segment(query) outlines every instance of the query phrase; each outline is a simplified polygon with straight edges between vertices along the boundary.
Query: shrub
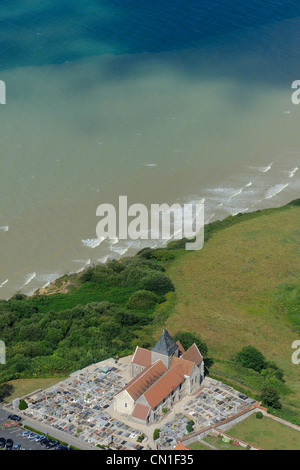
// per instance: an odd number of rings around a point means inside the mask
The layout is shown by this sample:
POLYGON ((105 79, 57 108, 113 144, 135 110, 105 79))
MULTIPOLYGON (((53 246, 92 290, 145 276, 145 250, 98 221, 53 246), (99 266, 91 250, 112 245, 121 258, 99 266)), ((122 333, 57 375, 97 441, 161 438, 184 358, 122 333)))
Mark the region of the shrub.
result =
POLYGON ((208 352, 207 344, 203 341, 197 336, 192 333, 188 332, 184 332, 178 331, 174 337, 175 342, 176 341, 180 341, 180 342, 185 350, 187 350, 194 343, 196 344, 202 356, 206 357, 208 352))
POLYGON ((137 253, 138 256, 145 259, 150 259, 152 255, 153 250, 151 248, 147 247, 145 248, 144 248, 137 253))
POLYGON ((146 276, 141 280, 141 284, 140 285, 142 289, 156 293, 158 295, 163 295, 170 291, 171 291, 175 290, 172 281, 164 274, 160 272, 154 272, 152 271, 146 276))
POLYGON ((280 409, 282 406, 280 402, 280 397, 278 393, 273 387, 269 385, 265 385, 262 390, 261 397, 261 399, 264 405, 275 409, 280 409))
POLYGON ((172 252, 162 249, 158 250, 153 250, 151 254, 151 258, 157 259, 159 261, 165 261, 174 260, 175 258, 174 252, 173 254, 172 252))
POLYGON ((154 307, 155 304, 159 302, 159 297, 153 292, 148 291, 144 290, 139 290, 134 293, 129 299, 127 306, 131 309, 142 310, 147 310, 152 307, 154 307))
POLYGON ((193 426, 191 424, 187 424, 186 428, 189 433, 193 431, 193 426))
POLYGON ((256 418, 259 419, 263 419, 263 413, 261 412, 257 412, 256 414, 256 418))
POLYGON ((266 362, 265 367, 269 374, 271 373, 280 381, 284 382, 284 372, 277 366, 275 362, 271 361, 270 362, 266 362))
POLYGON ((160 434, 160 429, 155 429, 153 433, 153 439, 156 440, 159 438, 160 434))
POLYGON ((264 357, 262 353, 255 348, 251 346, 246 346, 242 348, 242 349, 236 356, 236 361, 244 367, 260 372, 265 366, 266 362, 264 357))
POLYGON ((20 400, 19 405, 19 410, 24 410, 28 408, 28 406, 25 400, 21 399, 23 400, 20 400))

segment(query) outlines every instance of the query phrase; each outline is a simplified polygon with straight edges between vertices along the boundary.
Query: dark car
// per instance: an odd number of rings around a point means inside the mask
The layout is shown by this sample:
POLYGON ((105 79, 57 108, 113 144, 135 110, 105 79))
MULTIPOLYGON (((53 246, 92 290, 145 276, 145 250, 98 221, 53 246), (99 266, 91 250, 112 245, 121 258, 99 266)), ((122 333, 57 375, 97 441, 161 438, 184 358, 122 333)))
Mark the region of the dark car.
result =
POLYGON ((6 439, 2 437, 0 439, 0 448, 4 448, 6 444, 6 439))
POLYGON ((48 449, 56 447, 59 443, 59 441, 57 440, 52 440, 50 438, 48 443, 46 443, 46 448, 48 449))
POLYGON ((46 446, 46 445, 49 441, 49 439, 45 438, 43 439, 41 439, 40 443, 42 446, 46 446))
POLYGON ((6 442, 6 449, 11 450, 13 446, 13 440, 9 438, 8 438, 6 442))
POLYGON ((68 450, 68 447, 66 445, 60 444, 56 446, 55 449, 56 450, 68 450))
POLYGON ((9 414, 8 419, 16 421, 20 421, 23 419, 19 416, 17 415, 10 415, 9 414))

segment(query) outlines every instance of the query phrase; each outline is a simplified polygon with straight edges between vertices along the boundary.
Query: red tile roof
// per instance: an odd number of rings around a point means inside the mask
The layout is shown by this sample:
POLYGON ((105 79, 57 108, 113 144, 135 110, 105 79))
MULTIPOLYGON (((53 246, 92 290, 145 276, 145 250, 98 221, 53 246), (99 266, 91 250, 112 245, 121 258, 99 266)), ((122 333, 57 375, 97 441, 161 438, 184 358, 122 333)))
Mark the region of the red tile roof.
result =
POLYGON ((178 362, 172 369, 170 369, 158 380, 147 390, 145 391, 144 396, 152 409, 162 402, 165 397, 166 397, 182 383, 185 379, 184 374, 178 362))
POLYGON ((132 361, 133 363, 147 367, 149 367, 151 364, 151 351, 137 346, 136 350, 132 359, 132 361))
POLYGON ((190 361, 184 360, 186 359, 181 358, 179 362, 179 366, 180 366, 184 374, 185 375, 189 377, 190 376, 195 365, 195 363, 190 361))
POLYGON ((137 403, 133 411, 132 416, 133 417, 143 420, 146 420, 150 410, 150 407, 137 403))
POLYGON ((182 355, 183 360, 184 359, 198 364, 201 362, 202 362, 203 358, 198 348, 195 343, 182 355))
POLYGON ((173 357, 170 367, 171 370, 175 365, 176 365, 180 366, 182 371, 184 375, 189 376, 191 375, 193 368, 195 364, 194 362, 183 359, 183 357, 177 358, 178 357, 173 357))
POLYGON ((126 390, 135 402, 149 387, 151 387, 167 370, 161 360, 159 360, 149 367, 143 371, 125 386, 123 390, 126 390))
POLYGON ((175 356, 173 356, 172 361, 170 367, 170 369, 175 366, 176 363, 177 365, 178 361, 180 361, 180 358, 179 358, 175 356))
POLYGON ((179 340, 177 341, 176 342, 177 346, 178 344, 179 351, 182 355, 185 351, 184 347, 182 345, 179 340))
POLYGON ((191 450, 191 449, 185 446, 180 442, 174 447, 174 450, 191 450))

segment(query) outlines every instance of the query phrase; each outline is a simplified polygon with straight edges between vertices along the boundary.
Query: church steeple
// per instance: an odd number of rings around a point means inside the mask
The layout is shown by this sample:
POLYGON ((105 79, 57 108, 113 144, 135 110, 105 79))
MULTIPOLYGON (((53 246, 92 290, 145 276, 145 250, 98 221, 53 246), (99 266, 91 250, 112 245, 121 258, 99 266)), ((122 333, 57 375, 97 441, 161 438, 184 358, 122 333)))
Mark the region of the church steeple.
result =
POLYGON ((161 336, 156 344, 152 349, 152 353, 160 354, 161 355, 166 356, 170 359, 178 350, 178 346, 172 338, 166 328, 164 326, 163 332, 161 336))

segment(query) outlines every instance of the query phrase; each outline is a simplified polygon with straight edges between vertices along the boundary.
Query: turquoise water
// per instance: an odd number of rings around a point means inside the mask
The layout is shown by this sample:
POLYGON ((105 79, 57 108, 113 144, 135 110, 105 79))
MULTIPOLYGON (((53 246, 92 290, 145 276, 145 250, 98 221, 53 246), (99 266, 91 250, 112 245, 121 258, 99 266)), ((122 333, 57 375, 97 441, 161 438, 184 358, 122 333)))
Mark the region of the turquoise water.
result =
POLYGON ((0 297, 6 298, 19 289, 29 293, 65 273, 81 270, 87 264, 134 252, 143 242, 106 242, 99 244, 96 238, 96 207, 102 203, 117 203, 118 195, 127 195, 130 203, 169 203, 205 199, 206 222, 242 211, 279 205, 299 196, 299 107, 291 104, 291 83, 298 79, 300 6, 291 2, 189 1, 158 2, 116 1, 10 1, 1 2, 0 23, 0 77, 7 85, 7 104, 0 107, 1 169, 0 174, 0 297))

